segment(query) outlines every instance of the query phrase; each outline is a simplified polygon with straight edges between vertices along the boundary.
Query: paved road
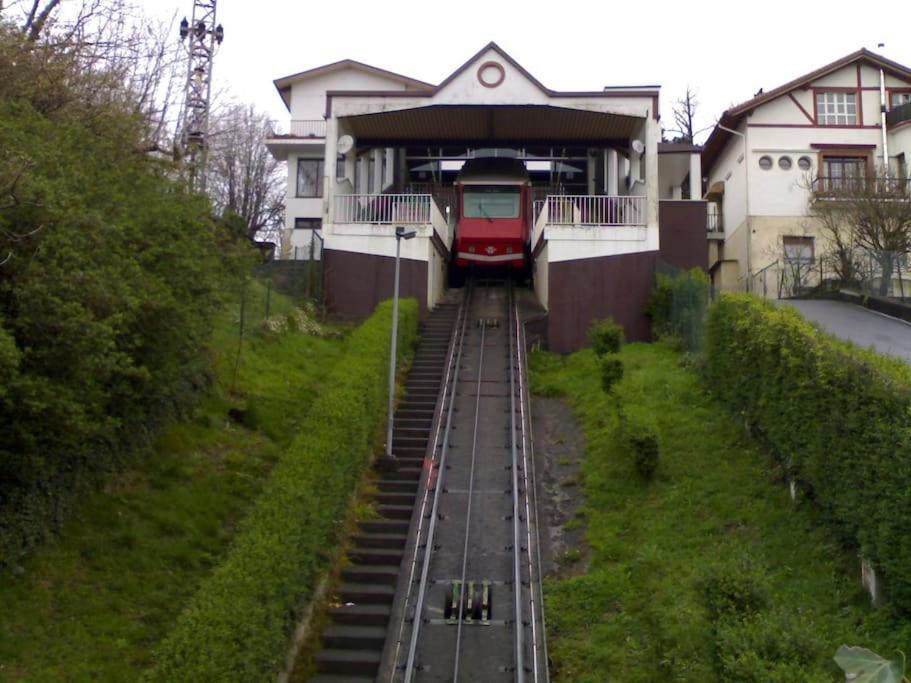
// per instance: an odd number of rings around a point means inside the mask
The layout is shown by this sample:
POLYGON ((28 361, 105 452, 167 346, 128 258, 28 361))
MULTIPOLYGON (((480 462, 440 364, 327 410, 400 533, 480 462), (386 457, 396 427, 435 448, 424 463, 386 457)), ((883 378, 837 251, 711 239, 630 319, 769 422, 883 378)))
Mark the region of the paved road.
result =
POLYGON ((839 301, 821 300, 790 300, 785 302, 797 308, 807 319, 819 323, 823 329, 838 337, 848 340, 864 348, 872 348, 880 353, 899 357, 911 362, 911 324, 873 312, 860 306, 839 301))

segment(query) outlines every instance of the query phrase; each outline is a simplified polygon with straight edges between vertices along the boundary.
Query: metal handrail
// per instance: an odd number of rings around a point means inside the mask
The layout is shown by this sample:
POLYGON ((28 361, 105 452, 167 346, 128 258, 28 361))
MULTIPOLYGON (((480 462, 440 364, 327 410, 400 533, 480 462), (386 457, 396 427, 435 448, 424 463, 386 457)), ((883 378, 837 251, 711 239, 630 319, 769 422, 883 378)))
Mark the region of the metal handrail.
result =
POLYGON ((303 138, 324 139, 326 136, 326 121, 323 119, 315 120, 291 120, 288 132, 281 131, 281 125, 276 122, 270 122, 268 133, 268 137, 303 138))
POLYGON ((812 183, 813 192, 819 195, 845 195, 869 193, 875 194, 896 195, 906 196, 911 194, 911 179, 907 178, 886 176, 870 176, 863 175, 854 177, 834 176, 817 176, 812 183))
POLYGON ((581 195, 551 195, 546 198, 548 213, 548 225, 573 226, 638 226, 645 225, 645 196, 581 195))
POLYGON ((432 197, 428 194, 335 194, 335 223, 343 223, 394 224, 398 225, 411 224, 431 224, 431 209, 432 197))

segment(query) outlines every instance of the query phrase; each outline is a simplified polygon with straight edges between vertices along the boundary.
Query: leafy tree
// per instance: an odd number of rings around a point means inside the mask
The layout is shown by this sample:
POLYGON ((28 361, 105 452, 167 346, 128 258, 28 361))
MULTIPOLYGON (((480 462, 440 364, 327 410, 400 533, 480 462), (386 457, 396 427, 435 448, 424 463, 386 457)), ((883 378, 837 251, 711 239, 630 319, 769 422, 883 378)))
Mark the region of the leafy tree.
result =
POLYGON ((902 257, 911 251, 911 195, 907 181, 890 176, 882 169, 875 177, 825 179, 814 187, 810 207, 810 215, 816 218, 826 243, 827 256, 841 281, 848 284, 857 282, 859 278, 859 262, 864 255, 871 257, 876 264, 880 280, 878 293, 883 296, 888 295, 892 279, 902 257))

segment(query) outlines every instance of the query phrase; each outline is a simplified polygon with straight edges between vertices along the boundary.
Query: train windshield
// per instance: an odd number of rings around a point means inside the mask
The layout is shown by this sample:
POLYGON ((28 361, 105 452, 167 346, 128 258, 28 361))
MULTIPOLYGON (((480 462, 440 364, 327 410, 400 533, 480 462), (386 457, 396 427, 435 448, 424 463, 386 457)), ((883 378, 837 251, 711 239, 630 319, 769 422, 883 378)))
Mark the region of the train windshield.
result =
POLYGON ((464 191, 463 216, 469 218, 515 218, 519 217, 520 197, 520 189, 516 186, 465 186, 464 191))

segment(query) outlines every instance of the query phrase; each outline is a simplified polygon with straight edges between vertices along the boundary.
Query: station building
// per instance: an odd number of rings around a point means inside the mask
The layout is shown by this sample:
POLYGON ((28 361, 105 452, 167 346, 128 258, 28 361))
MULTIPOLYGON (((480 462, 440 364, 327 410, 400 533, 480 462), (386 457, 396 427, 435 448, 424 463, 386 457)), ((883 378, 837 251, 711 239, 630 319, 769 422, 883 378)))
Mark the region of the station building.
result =
POLYGON ((534 191, 534 225, 531 236, 532 288, 546 316, 546 344, 560 353, 587 345, 587 329, 593 319, 611 316, 625 327, 629 340, 646 340, 651 334, 644 308, 660 262, 678 268, 707 267, 706 204, 702 200, 701 147, 662 143, 659 121, 659 86, 609 86, 595 91, 559 92, 546 87, 493 42, 488 44, 436 86, 349 59, 277 79, 275 84, 290 113, 290 126, 269 136, 267 144, 274 157, 288 162, 288 187, 283 257, 322 259, 324 305, 335 316, 354 320, 366 317, 380 300, 391 296, 397 225, 414 227, 417 238, 402 242, 402 293, 417 298, 426 312, 443 297, 448 285, 455 224, 453 181, 466 160, 484 157, 508 157, 523 161, 534 191))

